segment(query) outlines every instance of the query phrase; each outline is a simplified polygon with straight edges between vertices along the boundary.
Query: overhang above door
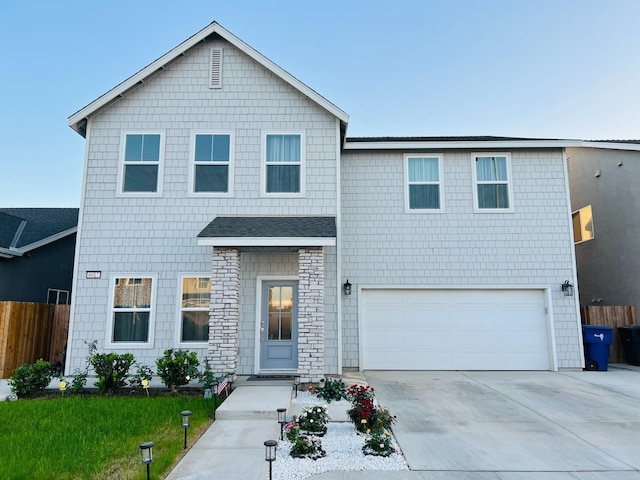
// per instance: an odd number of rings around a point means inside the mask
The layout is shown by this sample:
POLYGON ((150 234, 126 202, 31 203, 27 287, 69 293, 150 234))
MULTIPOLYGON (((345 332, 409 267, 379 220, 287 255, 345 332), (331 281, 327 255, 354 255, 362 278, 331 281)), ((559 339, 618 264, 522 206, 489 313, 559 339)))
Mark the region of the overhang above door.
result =
POLYGON ((197 241, 198 246, 229 247, 279 247, 309 247, 336 246, 336 217, 327 216, 217 216, 198 234, 197 241))

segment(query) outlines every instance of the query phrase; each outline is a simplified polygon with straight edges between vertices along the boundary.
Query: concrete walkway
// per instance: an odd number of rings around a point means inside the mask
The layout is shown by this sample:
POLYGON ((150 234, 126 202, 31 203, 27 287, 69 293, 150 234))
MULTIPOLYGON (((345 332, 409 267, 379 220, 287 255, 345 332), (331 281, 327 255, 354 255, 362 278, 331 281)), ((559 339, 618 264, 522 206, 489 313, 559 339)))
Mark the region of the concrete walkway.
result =
MULTIPOLYGON (((369 383, 376 388, 376 399, 398 416, 398 422, 392 429, 410 467, 411 471, 357 472, 330 472, 315 476, 313 480, 590 480, 640 480, 640 373, 639 369, 610 367, 609 372, 367 372, 364 377, 358 372, 347 373, 346 383, 369 383)), ((276 408, 290 407, 291 386, 254 385, 248 382, 236 388, 218 410, 216 421, 169 475, 167 480, 194 480, 216 478, 235 480, 265 480, 269 465, 264 460, 264 440, 279 438, 279 427, 276 421, 276 408)))

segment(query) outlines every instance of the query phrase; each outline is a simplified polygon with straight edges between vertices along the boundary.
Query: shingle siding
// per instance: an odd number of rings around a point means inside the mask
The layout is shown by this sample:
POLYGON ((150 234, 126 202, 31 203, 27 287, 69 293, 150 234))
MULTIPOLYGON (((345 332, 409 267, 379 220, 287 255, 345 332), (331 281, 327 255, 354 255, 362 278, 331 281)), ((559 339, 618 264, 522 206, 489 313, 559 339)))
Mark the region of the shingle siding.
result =
POLYGON ((345 298, 343 311, 344 367, 358 367, 358 342, 357 285, 378 286, 464 287, 520 286, 533 288, 548 287, 552 292, 559 368, 576 368, 580 366, 580 351, 576 339, 577 322, 574 297, 565 298, 559 290, 562 281, 573 278, 571 233, 568 209, 563 158, 560 150, 511 151, 513 213, 480 213, 474 211, 471 152, 444 152, 442 166, 442 181, 443 213, 405 213, 403 152, 344 152, 342 158, 342 272, 354 286, 352 295, 345 298))
MULTIPOLYGON (((69 346, 70 370, 82 367, 87 351, 83 341, 97 339, 101 349, 104 345, 105 329, 110 312, 108 303, 111 273, 146 272, 158 275, 154 348, 133 351, 139 361, 152 365, 164 349, 176 346, 178 278, 180 272, 211 272, 211 248, 196 246, 196 235, 217 215, 336 215, 336 121, 333 116, 227 43, 217 39, 195 48, 144 83, 91 118, 87 135, 88 153, 78 258, 78 273, 72 342, 69 346), (225 198, 194 198, 189 196, 189 152, 192 132, 197 129, 234 131, 235 175, 234 196, 225 198), (306 145, 306 195, 300 198, 268 198, 261 195, 260 173, 263 133, 274 130, 304 132, 306 145), (118 171, 123 133, 129 131, 164 132, 163 196, 151 198, 119 196, 118 171), (211 46, 224 47, 223 88, 213 90, 208 87, 209 50, 211 46), (85 270, 102 270, 102 279, 85 280, 85 270)), ((242 339, 239 368, 246 373, 253 347, 242 339)), ((336 273, 334 254, 328 258, 335 264, 327 267, 327 275, 336 273)), ((335 302, 335 295, 328 288, 326 302, 335 302)), ((242 301, 255 302, 255 297, 245 297, 242 301)), ((333 372, 337 368, 335 360, 331 362, 333 372)), ((240 329, 252 330, 242 323, 240 329)))

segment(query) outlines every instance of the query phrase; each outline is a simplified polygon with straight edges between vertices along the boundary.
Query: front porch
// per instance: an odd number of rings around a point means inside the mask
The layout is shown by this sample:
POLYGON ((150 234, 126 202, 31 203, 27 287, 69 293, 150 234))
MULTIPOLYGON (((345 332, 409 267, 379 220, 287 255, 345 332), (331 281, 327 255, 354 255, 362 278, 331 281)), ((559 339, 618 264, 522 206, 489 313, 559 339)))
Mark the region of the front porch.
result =
POLYGON ((212 282, 210 307, 208 357, 212 369, 235 379, 238 374, 282 374, 299 375, 302 382, 318 382, 326 374, 325 363, 325 249, 335 245, 335 219, 330 217, 218 217, 198 237, 198 244, 212 246, 212 282), (267 255, 273 252, 286 253, 289 264, 273 271, 260 270, 254 266, 256 256, 267 255), (239 360, 242 349, 245 363, 239 373, 239 360), (253 365, 247 365, 247 357, 253 349, 253 365), (250 336, 255 341, 252 349, 250 336), (243 264, 244 257, 251 259, 243 264))

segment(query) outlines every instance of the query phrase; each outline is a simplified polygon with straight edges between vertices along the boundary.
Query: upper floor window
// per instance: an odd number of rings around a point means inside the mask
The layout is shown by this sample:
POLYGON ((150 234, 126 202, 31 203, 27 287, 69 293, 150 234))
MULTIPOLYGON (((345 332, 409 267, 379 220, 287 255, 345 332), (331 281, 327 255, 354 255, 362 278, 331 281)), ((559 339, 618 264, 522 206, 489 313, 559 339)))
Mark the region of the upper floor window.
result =
POLYGON ((511 210, 510 176, 510 158, 508 154, 476 154, 472 156, 474 165, 473 168, 475 184, 475 189, 474 193, 476 209, 485 211, 489 210, 498 211, 507 211, 511 210))
POLYGON ((111 322, 108 343, 112 345, 127 343, 151 343, 153 315, 153 305, 155 297, 155 279, 151 276, 118 276, 113 279, 111 322))
POLYGON ((193 192, 199 194, 225 194, 230 192, 230 187, 232 175, 231 165, 232 161, 232 143, 230 134, 221 134, 217 133, 213 134, 197 133, 194 138, 193 161, 193 192))
POLYGON ((162 140, 160 134, 137 134, 125 134, 125 141, 123 160, 122 185, 122 192, 127 193, 159 193, 161 157, 162 153, 162 140))
POLYGON ((303 192, 303 168, 304 164, 303 143, 303 137, 299 134, 266 134, 264 182, 266 194, 277 194, 281 193, 290 194, 298 194, 303 192))
POLYGON ((211 278, 202 276, 182 276, 180 304, 180 319, 179 323, 181 343, 194 342, 208 342, 209 336, 209 312, 211 285, 211 278))
POLYGON ((584 207, 572 213, 573 227, 574 243, 579 243, 593 239, 594 238, 593 217, 591 204, 584 207))
POLYGON ((405 155, 407 182, 407 197, 409 210, 437 210, 441 209, 441 156, 419 156, 405 155))

